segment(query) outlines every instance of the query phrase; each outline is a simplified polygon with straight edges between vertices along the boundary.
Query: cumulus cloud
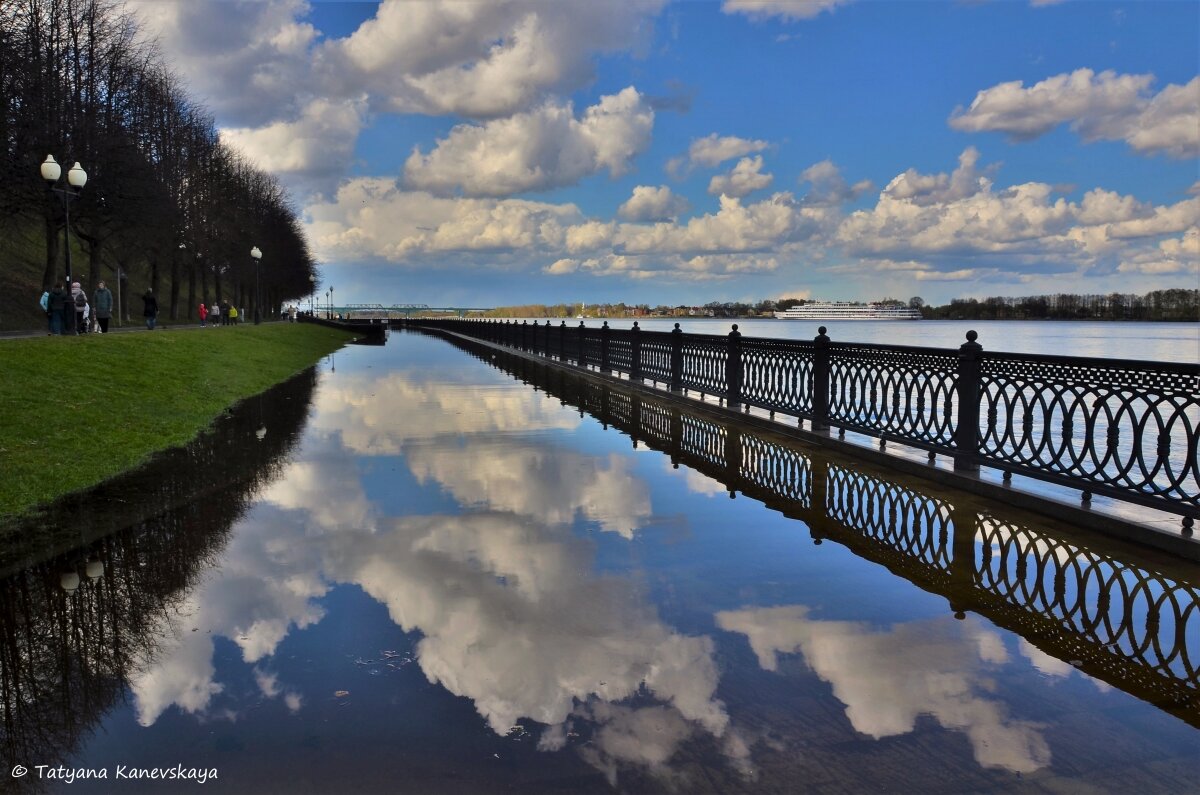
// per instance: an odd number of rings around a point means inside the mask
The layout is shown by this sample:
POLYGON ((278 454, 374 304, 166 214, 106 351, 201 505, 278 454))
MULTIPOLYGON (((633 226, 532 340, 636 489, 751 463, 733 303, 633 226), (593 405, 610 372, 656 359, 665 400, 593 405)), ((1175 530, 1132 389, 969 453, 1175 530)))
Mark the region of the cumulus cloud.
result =
POLYGON ((969 147, 960 154, 958 167, 950 174, 923 175, 911 168, 892 180, 884 190, 885 194, 896 199, 909 200, 920 207, 967 198, 986 188, 990 183, 975 169, 981 154, 973 147, 969 147))
POLYGON ((296 182, 304 182, 317 192, 332 192, 352 160, 357 137, 366 120, 366 99, 361 99, 337 102, 322 99, 314 100, 304 107, 296 120, 274 122, 264 126, 243 128, 231 127, 220 130, 221 141, 244 155, 260 169, 282 177, 294 177, 296 182))
POLYGON ((873 183, 869 180, 861 180, 851 186, 841 174, 840 169, 829 159, 817 163, 804 170, 799 177, 800 183, 809 183, 811 188, 804 198, 805 203, 824 206, 835 206, 854 200, 874 188, 873 183))
POLYGON ((198 99, 227 121, 240 126, 257 126, 294 115, 312 96, 296 88, 311 86, 311 49, 319 34, 311 24, 299 20, 310 10, 306 0, 267 0, 263 2, 223 2, 218 14, 208 4, 177 0, 134 0, 129 4, 143 22, 144 30, 154 38, 170 58, 174 71, 183 76, 198 99))
POLYGON ((754 191, 769 187, 773 180, 773 175, 768 173, 761 173, 764 159, 760 156, 742 158, 728 174, 717 175, 711 178, 708 188, 708 192, 713 195, 730 196, 740 198, 745 196, 754 191))
POLYGON ((780 606, 719 612, 716 617, 719 628, 745 634, 763 670, 778 671, 780 655, 799 651, 815 674, 832 685, 835 696, 846 706, 846 715, 857 731, 877 739, 914 731, 918 717, 927 714, 949 729, 963 732, 968 737, 979 765, 1029 774, 1050 764, 1050 749, 1037 724, 1009 717, 1002 702, 987 697, 989 669, 1008 661, 1002 640, 993 632, 948 620, 899 625, 883 632, 858 623, 814 620, 805 606, 780 606))
POLYGON ((755 20, 762 20, 774 17, 779 17, 787 21, 811 19, 826 11, 832 12, 837 6, 847 4, 853 0, 723 0, 722 11, 727 14, 744 14, 755 20))
POLYGON ((632 159, 649 145, 655 114, 634 87, 629 87, 615 95, 605 96, 576 120, 571 103, 548 102, 535 110, 479 125, 458 125, 427 154, 416 149, 405 163, 403 181, 407 189, 426 190, 434 194, 496 197, 569 185, 606 168, 612 176, 620 176, 632 168, 632 159))
POLYGON ((1200 155, 1200 76, 1185 85, 1170 84, 1157 94, 1150 93, 1154 75, 1118 74, 1111 70, 1098 73, 1085 68, 1048 78, 1027 88, 1021 81, 1002 83, 979 92, 968 109, 957 108, 949 120, 953 128, 968 132, 999 131, 1018 141, 1036 138, 1065 123, 1086 141, 1123 140, 1141 154, 1164 153, 1177 159, 1200 155))
POLYGON ((343 182, 333 199, 316 203, 307 207, 309 238, 319 258, 342 259, 378 258, 398 262, 432 252, 489 252, 520 249, 554 252, 562 248, 568 227, 583 221, 581 212, 573 204, 553 204, 511 199, 454 199, 434 196, 424 191, 402 191, 390 179, 360 178, 343 182))
POLYGON ((631 472, 629 458, 615 455, 599 458, 544 445, 534 446, 506 441, 502 443, 480 443, 468 449, 460 447, 419 447, 407 452, 406 461, 419 482, 439 482, 463 505, 481 505, 533 517, 547 525, 570 524, 578 515, 597 523, 601 529, 632 539, 636 530, 646 522, 651 512, 650 498, 645 483, 631 472))
POLYGON ((633 188, 631 198, 618 207, 618 214, 622 219, 633 222, 664 221, 676 218, 690 209, 690 204, 685 197, 674 194, 668 186, 657 187, 640 185, 633 188))
POLYGON ((766 141, 746 139, 735 136, 720 136, 713 133, 703 138, 694 139, 689 146, 686 156, 673 159, 667 163, 667 171, 673 176, 679 177, 688 170, 695 167, 713 168, 725 161, 765 150, 769 145, 766 141))
POLYGON ((320 69, 327 81, 344 83, 350 90, 368 90, 387 110, 495 118, 524 110, 542 101, 549 93, 569 91, 587 84, 595 75, 592 60, 596 54, 641 49, 652 29, 652 20, 666 0, 635 0, 618 4, 602 4, 577 1, 547 3, 536 0, 511 0, 495 3, 416 3, 405 0, 384 0, 375 16, 347 38, 331 43, 321 51, 320 69))

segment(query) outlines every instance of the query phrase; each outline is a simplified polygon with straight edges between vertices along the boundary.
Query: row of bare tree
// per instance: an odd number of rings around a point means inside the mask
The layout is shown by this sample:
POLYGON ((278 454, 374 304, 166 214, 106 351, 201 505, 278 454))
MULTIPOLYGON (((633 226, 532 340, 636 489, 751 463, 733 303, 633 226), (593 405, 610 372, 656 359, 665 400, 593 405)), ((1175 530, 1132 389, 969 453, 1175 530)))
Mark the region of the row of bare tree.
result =
POLYGON ((66 206, 39 175, 39 165, 51 153, 66 172, 76 160, 88 171, 88 182, 70 205, 70 230, 78 257, 72 275, 90 291, 100 279, 123 279, 125 301, 151 287, 172 319, 194 317, 198 304, 224 299, 254 310, 256 277, 261 279, 262 309, 269 314, 287 300, 310 294, 316 265, 286 194, 274 177, 255 168, 219 140, 211 115, 186 96, 153 43, 140 34, 136 18, 114 0, 2 0, 0 8, 0 221, 46 225, 45 288, 61 278, 66 206), (255 245, 264 252, 260 275, 249 251, 255 245))

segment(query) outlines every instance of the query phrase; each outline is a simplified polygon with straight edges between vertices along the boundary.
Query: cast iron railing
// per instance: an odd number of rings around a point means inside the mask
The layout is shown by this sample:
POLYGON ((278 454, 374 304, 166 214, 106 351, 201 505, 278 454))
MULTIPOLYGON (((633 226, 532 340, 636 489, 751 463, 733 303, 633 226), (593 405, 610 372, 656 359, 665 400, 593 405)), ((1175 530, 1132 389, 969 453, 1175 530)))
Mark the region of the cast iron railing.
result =
POLYGON ((974 471, 984 464, 1001 470, 1006 480, 1017 474, 1081 490, 1085 503, 1095 493, 1181 515, 1186 536, 1200 515, 1200 364, 984 352, 973 330, 959 349, 948 349, 832 342, 823 326, 813 341, 741 337, 736 323, 728 336, 684 333, 676 322, 673 332, 622 330, 546 323, 445 319, 409 321, 412 325, 449 331, 604 373, 621 373, 638 382, 649 380, 676 392, 690 391, 719 398, 732 409, 758 408, 811 422, 814 431, 831 427, 905 444, 953 457, 956 469, 974 471))
POLYGON ((731 497, 739 492, 807 525, 816 543, 831 539, 930 592, 945 596, 958 617, 971 609, 1086 673, 1143 698, 1197 727, 1200 721, 1200 585, 1185 566, 1166 571, 1122 548, 1089 547, 1057 536, 1025 521, 961 503, 957 496, 931 493, 865 468, 849 467, 801 450, 768 433, 759 433, 688 411, 687 406, 572 377, 569 373, 515 357, 497 357, 470 342, 459 345, 492 365, 629 435, 636 445, 645 445, 727 486, 731 497))

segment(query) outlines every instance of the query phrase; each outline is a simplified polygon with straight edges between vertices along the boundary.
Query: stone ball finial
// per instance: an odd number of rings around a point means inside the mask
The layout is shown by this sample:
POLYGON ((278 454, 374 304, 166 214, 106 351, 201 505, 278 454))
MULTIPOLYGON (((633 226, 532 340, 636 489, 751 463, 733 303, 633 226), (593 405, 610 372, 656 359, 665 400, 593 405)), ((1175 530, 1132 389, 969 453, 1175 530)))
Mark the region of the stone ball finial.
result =
POLYGON ((676 329, 680 329, 680 323, 676 322, 674 325, 675 330, 676 329))
POLYGON ((823 335, 827 333, 827 328, 824 326, 820 326, 818 329, 818 333, 823 335))
POLYGON ((732 323, 732 329, 733 331, 737 331, 739 327, 738 324, 734 323, 733 325, 732 323))
POLYGON ((978 337, 978 333, 974 330, 970 330, 966 332, 966 339, 970 342, 975 342, 978 337))

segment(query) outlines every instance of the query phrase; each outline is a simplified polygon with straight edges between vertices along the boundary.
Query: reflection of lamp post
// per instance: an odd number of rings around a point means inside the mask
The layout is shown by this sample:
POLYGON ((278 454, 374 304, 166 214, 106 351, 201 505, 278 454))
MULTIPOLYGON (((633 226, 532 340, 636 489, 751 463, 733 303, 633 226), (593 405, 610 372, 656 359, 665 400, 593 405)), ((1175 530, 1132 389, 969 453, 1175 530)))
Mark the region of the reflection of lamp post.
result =
MULTIPOLYGON (((72 273, 69 206, 72 200, 77 197, 87 181, 87 173, 77 161, 67 173, 68 189, 55 187, 61 175, 61 167, 54 159, 52 155, 48 155, 40 167, 40 173, 52 192, 59 194, 62 198, 65 216, 66 262, 66 287, 69 293, 72 280, 72 273)), ((75 330, 75 313, 73 305, 65 313, 67 330, 75 330)))
POLYGON ((262 257, 262 251, 256 246, 251 249, 250 254, 255 262, 256 288, 255 297, 254 323, 257 325, 261 323, 261 297, 259 285, 259 263, 262 257))

